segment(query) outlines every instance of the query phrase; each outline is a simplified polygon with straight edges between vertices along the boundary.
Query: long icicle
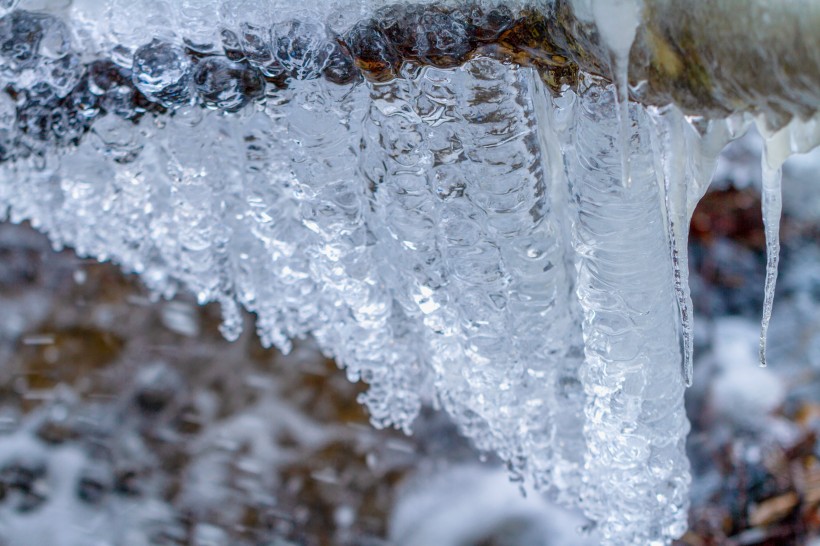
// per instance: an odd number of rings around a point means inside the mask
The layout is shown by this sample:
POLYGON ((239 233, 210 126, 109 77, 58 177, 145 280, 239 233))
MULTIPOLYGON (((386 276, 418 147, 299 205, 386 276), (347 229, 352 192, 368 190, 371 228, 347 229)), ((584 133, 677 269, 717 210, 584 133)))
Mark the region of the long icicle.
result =
POLYGON ((689 264, 688 247, 690 222, 696 206, 708 189, 719 153, 727 143, 744 132, 748 124, 739 119, 728 119, 710 123, 698 131, 677 108, 671 107, 656 116, 656 126, 660 134, 660 142, 656 145, 666 148, 660 154, 663 158, 663 192, 668 234, 673 266, 674 285, 681 326, 681 343, 683 358, 681 365, 681 375, 684 383, 687 387, 693 384, 694 322, 693 306, 689 282, 689 264))
POLYGON ((759 351, 760 363, 764 368, 767 364, 767 335, 771 318, 775 290, 778 273, 778 268, 780 248, 780 224, 782 209, 782 193, 781 189, 782 175, 782 165, 775 166, 771 165, 765 152, 762 159, 762 212, 765 231, 767 260, 763 310, 762 315, 759 351))
POLYGON ((665 201, 667 226, 673 267, 674 288, 680 318, 682 346, 681 376, 686 387, 692 386, 693 378, 693 325, 691 313, 692 306, 688 283, 688 225, 689 221, 687 196, 688 190, 686 166, 684 159, 686 151, 685 137, 681 130, 685 123, 679 111, 670 109, 663 117, 665 129, 666 160, 672 164, 665 166, 663 195, 665 201))
POLYGON ((772 312, 778 269, 780 246, 779 238, 782 207, 782 165, 792 155, 807 152, 820 145, 820 114, 816 114, 808 119, 795 118, 785 127, 775 132, 769 131, 764 119, 757 119, 757 127, 766 140, 762 159, 762 210, 766 240, 767 261, 763 311, 762 315, 759 354, 761 367, 767 366, 767 335, 772 312))

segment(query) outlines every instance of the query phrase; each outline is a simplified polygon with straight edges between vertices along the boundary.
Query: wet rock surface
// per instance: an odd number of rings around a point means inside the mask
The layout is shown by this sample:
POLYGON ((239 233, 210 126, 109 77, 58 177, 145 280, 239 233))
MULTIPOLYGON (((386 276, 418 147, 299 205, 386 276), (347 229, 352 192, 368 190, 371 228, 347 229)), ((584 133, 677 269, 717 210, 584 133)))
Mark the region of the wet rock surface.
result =
POLYGON ((577 83, 577 67, 555 48, 544 16, 528 10, 516 15, 503 6, 487 10, 472 4, 456 8, 435 5, 395 4, 377 11, 374 18, 357 23, 339 37, 316 20, 293 20, 268 27, 242 22, 237 29, 222 28, 219 56, 209 47, 170 43, 156 37, 120 60, 99 59, 83 65, 74 51, 65 24, 55 16, 15 9, 0 19, 0 54, 8 99, 16 104, 17 113, 0 152, 0 161, 41 153, 45 143, 64 145, 75 143, 91 128, 95 119, 108 114, 137 121, 146 113, 161 115, 185 104, 196 103, 208 108, 234 113, 269 93, 288 86, 288 82, 323 78, 337 85, 348 85, 364 79, 383 83, 401 76, 403 64, 448 68, 460 66, 475 56, 489 56, 542 70, 544 79, 555 89, 577 83))

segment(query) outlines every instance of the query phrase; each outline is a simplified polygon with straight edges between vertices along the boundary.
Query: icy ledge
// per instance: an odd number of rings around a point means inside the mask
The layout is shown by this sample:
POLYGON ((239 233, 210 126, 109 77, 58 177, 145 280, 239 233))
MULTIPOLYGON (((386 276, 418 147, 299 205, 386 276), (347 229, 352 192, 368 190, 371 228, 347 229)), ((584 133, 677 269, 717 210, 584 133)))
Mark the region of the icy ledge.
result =
MULTIPOLYGON (((719 122, 687 118, 675 107, 654 108, 627 101, 625 71, 610 80, 522 56, 534 11, 515 34, 516 13, 417 6, 415 12, 380 10, 333 5, 320 14, 273 4, 209 0, 88 2, 62 4, 54 15, 15 9, 0 19, 0 157, 0 217, 32 223, 55 243, 136 272, 157 294, 170 297, 179 287, 223 306, 225 336, 239 335, 241 306, 257 315, 257 330, 264 341, 288 351, 290 338, 312 335, 353 380, 365 380, 371 388, 362 398, 375 424, 408 430, 423 402, 442 406, 480 447, 508 460, 513 475, 586 512, 608 544, 666 544, 686 530, 688 471, 683 442, 689 427, 683 408, 684 383, 691 379, 691 314, 687 284, 686 236, 693 208, 706 189, 717 152, 751 123, 738 115, 719 122)), ((764 202, 770 255, 766 289, 770 297, 775 282, 780 166, 788 155, 817 145, 818 122, 796 120, 769 138, 764 202)), ((611 28, 603 37, 618 71, 632 42, 611 28)), ((589 15, 600 24, 609 12, 592 1, 589 15)))

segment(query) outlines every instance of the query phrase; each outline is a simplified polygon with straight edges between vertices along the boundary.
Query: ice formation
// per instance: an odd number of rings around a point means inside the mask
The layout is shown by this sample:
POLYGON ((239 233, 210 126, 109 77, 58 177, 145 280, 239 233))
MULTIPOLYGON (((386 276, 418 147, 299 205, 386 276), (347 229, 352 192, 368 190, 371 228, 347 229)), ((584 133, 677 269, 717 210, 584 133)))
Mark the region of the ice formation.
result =
MULTIPOLYGON (((524 6, 332 5, 311 11, 309 3, 206 0, 78 0, 36 8, 8 7, 0 21, 0 178, 0 217, 31 223, 61 245, 138 273, 157 294, 169 296, 181 288, 223 305, 225 336, 239 336, 239 306, 254 313, 263 342, 288 350, 289 339, 310 335, 356 379, 370 385, 363 399, 376 425, 408 429, 423 403, 442 406, 480 448, 500 454, 515 476, 586 512, 608 544, 664 544, 685 532, 689 475, 683 444, 689 426, 683 410, 683 385, 691 380, 692 329, 686 251, 689 218, 707 186, 717 152, 750 123, 739 116, 709 122, 684 116, 675 106, 651 107, 628 101, 626 63, 641 7, 633 0, 617 3, 627 14, 607 22, 612 11, 604 2, 577 3, 604 31, 613 74, 581 74, 559 54, 542 55, 533 45, 549 24, 524 6)), ((765 204, 771 259, 766 291, 772 293, 776 269, 779 166, 788 155, 817 143, 817 120, 794 123, 771 137, 765 204)), ((763 338, 772 300, 767 296, 763 338)))

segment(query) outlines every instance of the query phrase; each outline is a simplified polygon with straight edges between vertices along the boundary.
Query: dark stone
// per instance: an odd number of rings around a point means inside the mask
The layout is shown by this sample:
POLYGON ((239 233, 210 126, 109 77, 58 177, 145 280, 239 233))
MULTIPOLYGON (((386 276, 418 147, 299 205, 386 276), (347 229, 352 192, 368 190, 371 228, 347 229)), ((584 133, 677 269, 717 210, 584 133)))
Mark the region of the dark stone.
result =
POLYGON ((356 65, 368 79, 375 81, 389 81, 395 77, 401 64, 401 60, 397 51, 393 49, 386 37, 379 30, 378 23, 374 18, 357 23, 341 38, 344 46, 354 59, 356 65))
POLYGON ((424 38, 423 43, 424 45, 420 55, 421 60, 435 66, 443 68, 458 66, 464 63, 472 52, 473 48, 465 21, 457 16, 457 12, 453 13, 431 10, 420 17, 420 32, 424 38))
POLYGON ((4 501, 11 501, 14 508, 20 512, 30 512, 40 507, 47 499, 47 486, 46 482, 47 470, 45 463, 38 461, 18 460, 4 467, 0 472, 0 481, 4 494, 4 501))
POLYGON ((338 44, 334 44, 333 48, 329 55, 322 74, 326 80, 339 85, 343 85, 352 83, 360 78, 360 72, 356 67, 352 56, 342 47, 338 44))
POLYGON ((236 112, 253 100, 264 95, 265 83, 259 72, 244 64, 237 63, 223 57, 210 57, 203 60, 197 65, 194 75, 194 83, 201 99, 203 104, 207 107, 232 112, 236 112))
POLYGON ((78 498, 86 503, 95 505, 100 504, 108 492, 110 488, 99 476, 86 472, 78 479, 76 493, 78 498))
POLYGON ((418 59, 425 48, 424 43, 420 43, 420 39, 424 42, 424 37, 419 34, 420 20, 424 12, 421 7, 413 5, 394 4, 378 10, 375 15, 380 33, 386 38, 392 49, 396 51, 403 60, 418 59))
POLYGON ((497 40, 500 35, 512 25, 514 21, 514 17, 511 11, 508 7, 502 5, 486 11, 476 4, 469 4, 457 10, 465 20, 470 37, 476 42, 481 43, 488 43, 497 40))

